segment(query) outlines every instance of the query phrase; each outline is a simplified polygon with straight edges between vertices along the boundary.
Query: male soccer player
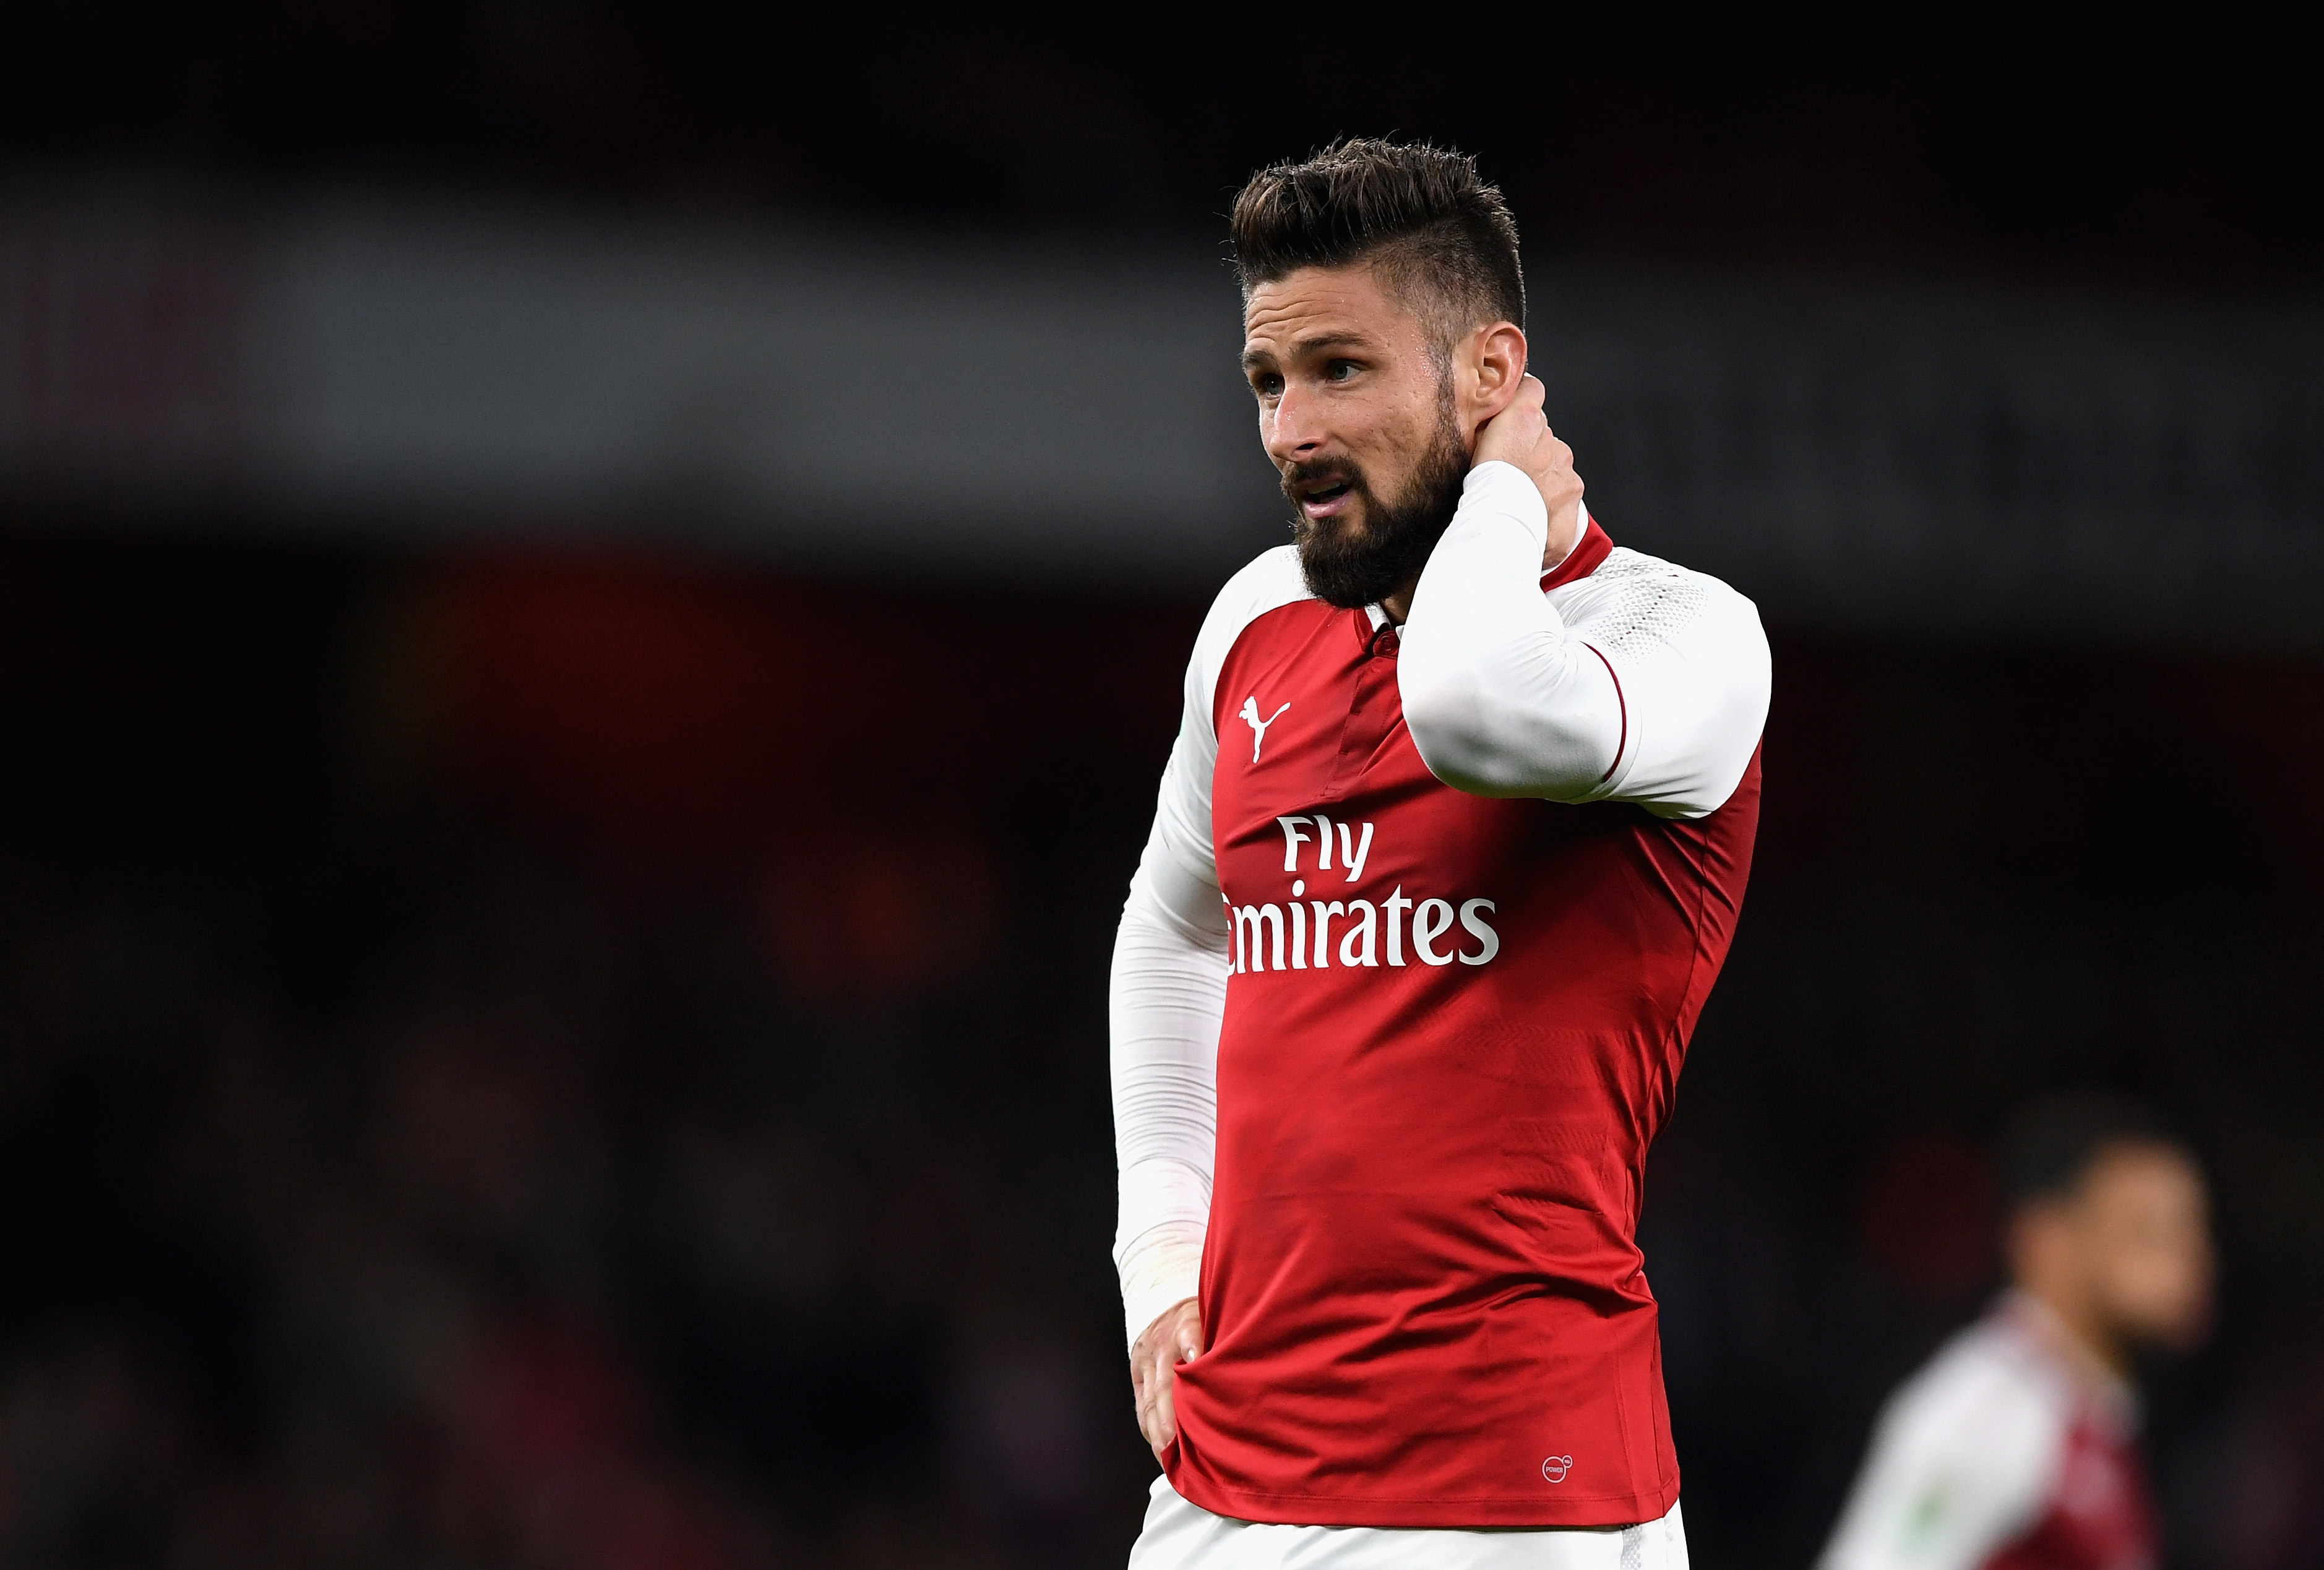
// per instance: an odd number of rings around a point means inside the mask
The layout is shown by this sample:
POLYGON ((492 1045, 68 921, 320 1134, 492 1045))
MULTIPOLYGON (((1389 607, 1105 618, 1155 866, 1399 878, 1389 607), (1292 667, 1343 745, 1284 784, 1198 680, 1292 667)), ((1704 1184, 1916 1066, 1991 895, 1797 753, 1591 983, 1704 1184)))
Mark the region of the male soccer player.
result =
POLYGON ((1883 1414, 1853 1493, 1822 1562, 1822 1570, 2147 1570, 2160 1549, 2134 1441, 2135 1410, 2128 1379, 2131 1353, 2143 1345, 2187 1345, 2208 1322, 2211 1265, 2203 1180, 2192 1158, 2132 1106, 2107 1099, 2070 1097, 2028 1111, 2007 1141, 2006 1174, 2012 1207, 2007 1239, 2013 1289, 1982 1321, 1960 1335, 1893 1397, 1883 1414))
POLYGON ((1731 941, 1755 835, 1770 656, 1753 605, 1719 581, 1615 546, 1584 509, 1570 452, 1544 424, 1544 384, 1529 374, 1515 224, 1470 159, 1425 147, 1356 140, 1253 177, 1231 219, 1244 299, 1244 369, 1293 518, 1294 544, 1264 554, 1227 583, 1198 634, 1155 822, 1119 929, 1112 974, 1112 1067, 1121 1193, 1117 1244, 1139 1421, 1165 1467, 1130 1563, 1139 1570, 1190 1566, 1683 1566, 1685 1558, 1653 1299, 1634 1240, 1646 1149, 1668 1115, 1685 1043, 1731 941))

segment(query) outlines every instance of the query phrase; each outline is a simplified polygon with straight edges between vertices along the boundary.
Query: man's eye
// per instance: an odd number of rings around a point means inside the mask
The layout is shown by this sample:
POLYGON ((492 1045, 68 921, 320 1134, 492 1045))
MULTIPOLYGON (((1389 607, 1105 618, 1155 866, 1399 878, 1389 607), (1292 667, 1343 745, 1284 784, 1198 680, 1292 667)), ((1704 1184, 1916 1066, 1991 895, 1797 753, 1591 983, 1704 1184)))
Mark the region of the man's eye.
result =
POLYGON ((1283 383, 1282 377, 1275 374, 1262 374, 1252 378, 1251 382, 1255 394, 1265 399, 1279 395, 1283 383))
POLYGON ((1355 363, 1346 360, 1333 360, 1327 364, 1325 375, 1329 381, 1344 381, 1351 378, 1359 369, 1355 363))

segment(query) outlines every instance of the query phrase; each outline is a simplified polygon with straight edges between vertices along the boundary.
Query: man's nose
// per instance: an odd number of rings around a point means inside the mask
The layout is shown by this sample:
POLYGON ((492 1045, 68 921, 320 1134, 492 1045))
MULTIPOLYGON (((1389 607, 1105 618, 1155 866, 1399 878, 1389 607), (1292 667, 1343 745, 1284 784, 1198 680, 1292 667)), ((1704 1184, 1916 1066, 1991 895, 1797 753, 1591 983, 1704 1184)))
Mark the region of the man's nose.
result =
POLYGON ((1277 401, 1264 437, 1268 454, 1279 464, 1314 457, 1322 450, 1328 438, 1319 401, 1306 397, 1304 390, 1287 386, 1277 401))

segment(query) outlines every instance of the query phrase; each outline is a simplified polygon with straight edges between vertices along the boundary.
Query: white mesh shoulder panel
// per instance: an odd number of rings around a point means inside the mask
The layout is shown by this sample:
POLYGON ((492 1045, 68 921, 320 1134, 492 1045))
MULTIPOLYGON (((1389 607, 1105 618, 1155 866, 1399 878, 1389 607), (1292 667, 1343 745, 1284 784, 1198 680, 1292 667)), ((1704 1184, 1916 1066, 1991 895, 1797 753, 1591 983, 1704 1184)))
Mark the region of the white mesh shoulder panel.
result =
POLYGON ((1548 597, 1571 635, 1603 654, 1620 684, 1626 729, 1621 757, 1598 796, 1636 801, 1665 816, 1700 818, 1724 803, 1741 780, 1766 721, 1771 677, 1769 651, 1753 602, 1715 577, 1618 546, 1591 576, 1551 591, 1548 597))

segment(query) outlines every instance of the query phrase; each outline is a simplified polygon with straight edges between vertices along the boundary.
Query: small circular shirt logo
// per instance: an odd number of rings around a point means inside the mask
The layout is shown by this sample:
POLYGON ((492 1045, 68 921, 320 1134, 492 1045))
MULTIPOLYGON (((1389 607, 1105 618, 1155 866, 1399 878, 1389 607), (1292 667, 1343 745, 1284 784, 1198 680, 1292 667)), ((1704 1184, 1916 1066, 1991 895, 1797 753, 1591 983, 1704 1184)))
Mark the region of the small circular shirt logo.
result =
POLYGON ((1566 1480, 1572 1464, 1572 1455, 1551 1455, 1543 1462, 1541 1471, 1545 1480, 1552 1483, 1561 1483, 1566 1480))

